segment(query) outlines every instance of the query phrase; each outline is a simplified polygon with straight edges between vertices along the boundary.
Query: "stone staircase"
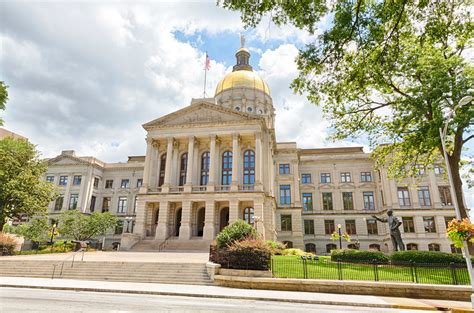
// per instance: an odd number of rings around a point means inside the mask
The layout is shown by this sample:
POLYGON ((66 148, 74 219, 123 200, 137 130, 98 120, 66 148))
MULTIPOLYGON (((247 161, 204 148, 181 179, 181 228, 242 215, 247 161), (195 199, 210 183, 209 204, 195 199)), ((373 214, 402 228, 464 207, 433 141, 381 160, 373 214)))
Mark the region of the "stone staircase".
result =
POLYGON ((195 263, 151 263, 129 262, 88 262, 76 261, 71 268, 72 261, 67 261, 63 264, 56 261, 36 260, 4 260, 0 259, 0 276, 19 277, 34 277, 51 278, 54 270, 54 278, 105 281, 136 282, 145 283, 191 284, 192 285, 213 285, 207 273, 205 264, 195 263), (58 264, 55 270, 54 269, 54 264, 58 264))
MULTIPOLYGON (((169 237, 164 244, 159 252, 209 252, 209 248, 211 241, 200 238, 193 238, 189 240, 181 240, 177 237, 169 237)), ((136 252, 157 252, 159 248, 163 241, 152 239, 145 238, 140 241, 131 248, 131 251, 136 252)))

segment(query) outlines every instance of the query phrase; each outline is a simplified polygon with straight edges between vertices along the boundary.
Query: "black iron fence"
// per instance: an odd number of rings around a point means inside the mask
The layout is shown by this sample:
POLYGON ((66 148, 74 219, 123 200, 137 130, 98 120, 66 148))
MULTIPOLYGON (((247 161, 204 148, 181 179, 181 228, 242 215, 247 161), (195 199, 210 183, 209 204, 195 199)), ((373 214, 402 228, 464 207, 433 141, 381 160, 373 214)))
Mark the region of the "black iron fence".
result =
POLYGON ((282 278, 318 279, 353 280, 393 282, 406 282, 415 283, 438 284, 465 285, 470 285, 469 274, 466 265, 453 263, 447 264, 431 264, 409 263, 383 264, 376 262, 361 263, 335 262, 326 259, 322 260, 317 258, 274 256, 271 261, 271 268, 273 277, 282 278))

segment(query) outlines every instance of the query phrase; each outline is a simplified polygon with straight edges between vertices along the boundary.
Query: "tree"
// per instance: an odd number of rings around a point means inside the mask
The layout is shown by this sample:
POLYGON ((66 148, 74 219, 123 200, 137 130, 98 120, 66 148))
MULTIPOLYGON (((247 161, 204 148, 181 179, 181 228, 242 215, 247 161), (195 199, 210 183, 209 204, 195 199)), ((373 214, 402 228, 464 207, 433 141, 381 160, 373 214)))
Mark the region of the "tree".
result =
POLYGON ((38 153, 34 145, 25 140, 9 138, 0 139, 0 232, 7 218, 12 219, 20 218, 25 215, 32 217, 43 215, 46 213, 48 204, 56 198, 57 194, 54 185, 41 179, 46 170, 46 164, 39 159, 38 153))
POLYGON ((288 22, 315 35, 322 17, 329 16, 328 28, 312 42, 301 49, 297 58, 299 73, 292 86, 296 92, 305 93, 310 101, 323 107, 324 116, 331 121, 333 132, 330 138, 339 139, 367 136, 378 168, 386 167, 392 179, 415 175, 419 166, 428 168, 441 157, 442 148, 439 130, 446 121, 446 111, 454 111, 454 117, 448 126, 448 162, 453 174, 454 186, 463 218, 468 216, 464 205, 460 172, 461 153, 466 143, 473 139, 474 105, 457 106, 462 98, 473 94, 474 66, 466 59, 465 51, 472 46, 473 31, 474 27, 468 6, 470 2, 459 0, 417 1, 395 0, 386 1, 342 0, 334 2, 316 1, 221 1, 224 7, 242 12, 242 20, 249 26, 256 26, 267 13, 278 26, 288 22))
POLYGON ((101 212, 95 212, 90 215, 84 214, 76 210, 70 210, 62 213, 59 219, 59 231, 62 236, 71 238, 80 241, 84 241, 89 240, 98 235, 103 234, 108 230, 116 226, 118 223, 118 218, 109 212, 99 213, 101 212))
MULTIPOLYGON (((8 99, 8 89, 7 91, 8 86, 2 81, 0 81, 0 110, 5 110, 5 106, 8 99)), ((4 119, 0 118, 0 126, 4 125, 3 124, 3 120, 4 119)))
POLYGON ((50 230, 51 232, 51 227, 48 223, 47 218, 43 217, 38 218, 34 218, 27 223, 23 223, 19 225, 15 226, 11 226, 5 225, 4 230, 8 231, 7 232, 22 236, 26 239, 35 242, 44 242, 49 240, 51 235, 50 230))

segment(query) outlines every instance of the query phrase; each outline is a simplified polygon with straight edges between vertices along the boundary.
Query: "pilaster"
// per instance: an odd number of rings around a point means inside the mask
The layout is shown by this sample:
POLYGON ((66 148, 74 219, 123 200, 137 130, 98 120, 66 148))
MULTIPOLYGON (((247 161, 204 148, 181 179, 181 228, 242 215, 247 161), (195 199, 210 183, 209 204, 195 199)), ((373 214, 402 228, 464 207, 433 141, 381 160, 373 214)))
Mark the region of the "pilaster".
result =
POLYGON ((169 234, 169 230, 168 223, 169 225, 169 220, 170 202, 168 201, 161 201, 159 205, 158 222, 157 226, 155 239, 164 240, 168 238, 169 234))
POLYGON ((188 240, 190 239, 192 234, 191 229, 192 204, 192 202, 190 201, 183 201, 182 204, 182 210, 181 225, 179 231, 179 239, 182 240, 188 240))
POLYGON ((231 224, 237 220, 238 218, 239 220, 239 200, 235 199, 231 199, 229 202, 229 224, 231 224))
POLYGON ((205 212, 205 224, 203 234, 203 239, 206 240, 213 240, 215 236, 216 227, 215 226, 215 204, 214 200, 210 200, 212 201, 206 201, 205 212))

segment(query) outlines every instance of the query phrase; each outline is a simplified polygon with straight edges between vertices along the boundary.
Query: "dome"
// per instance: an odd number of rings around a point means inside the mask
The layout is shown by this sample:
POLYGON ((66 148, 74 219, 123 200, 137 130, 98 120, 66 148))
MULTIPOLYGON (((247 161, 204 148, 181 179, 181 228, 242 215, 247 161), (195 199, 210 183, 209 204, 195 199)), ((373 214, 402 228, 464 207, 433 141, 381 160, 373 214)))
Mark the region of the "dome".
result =
POLYGON ((222 92, 229 89, 236 88, 248 88, 252 89, 259 90, 270 96, 270 91, 266 82, 255 73, 251 70, 238 70, 230 73, 225 76, 218 84, 216 88, 215 94, 216 96, 222 92))

